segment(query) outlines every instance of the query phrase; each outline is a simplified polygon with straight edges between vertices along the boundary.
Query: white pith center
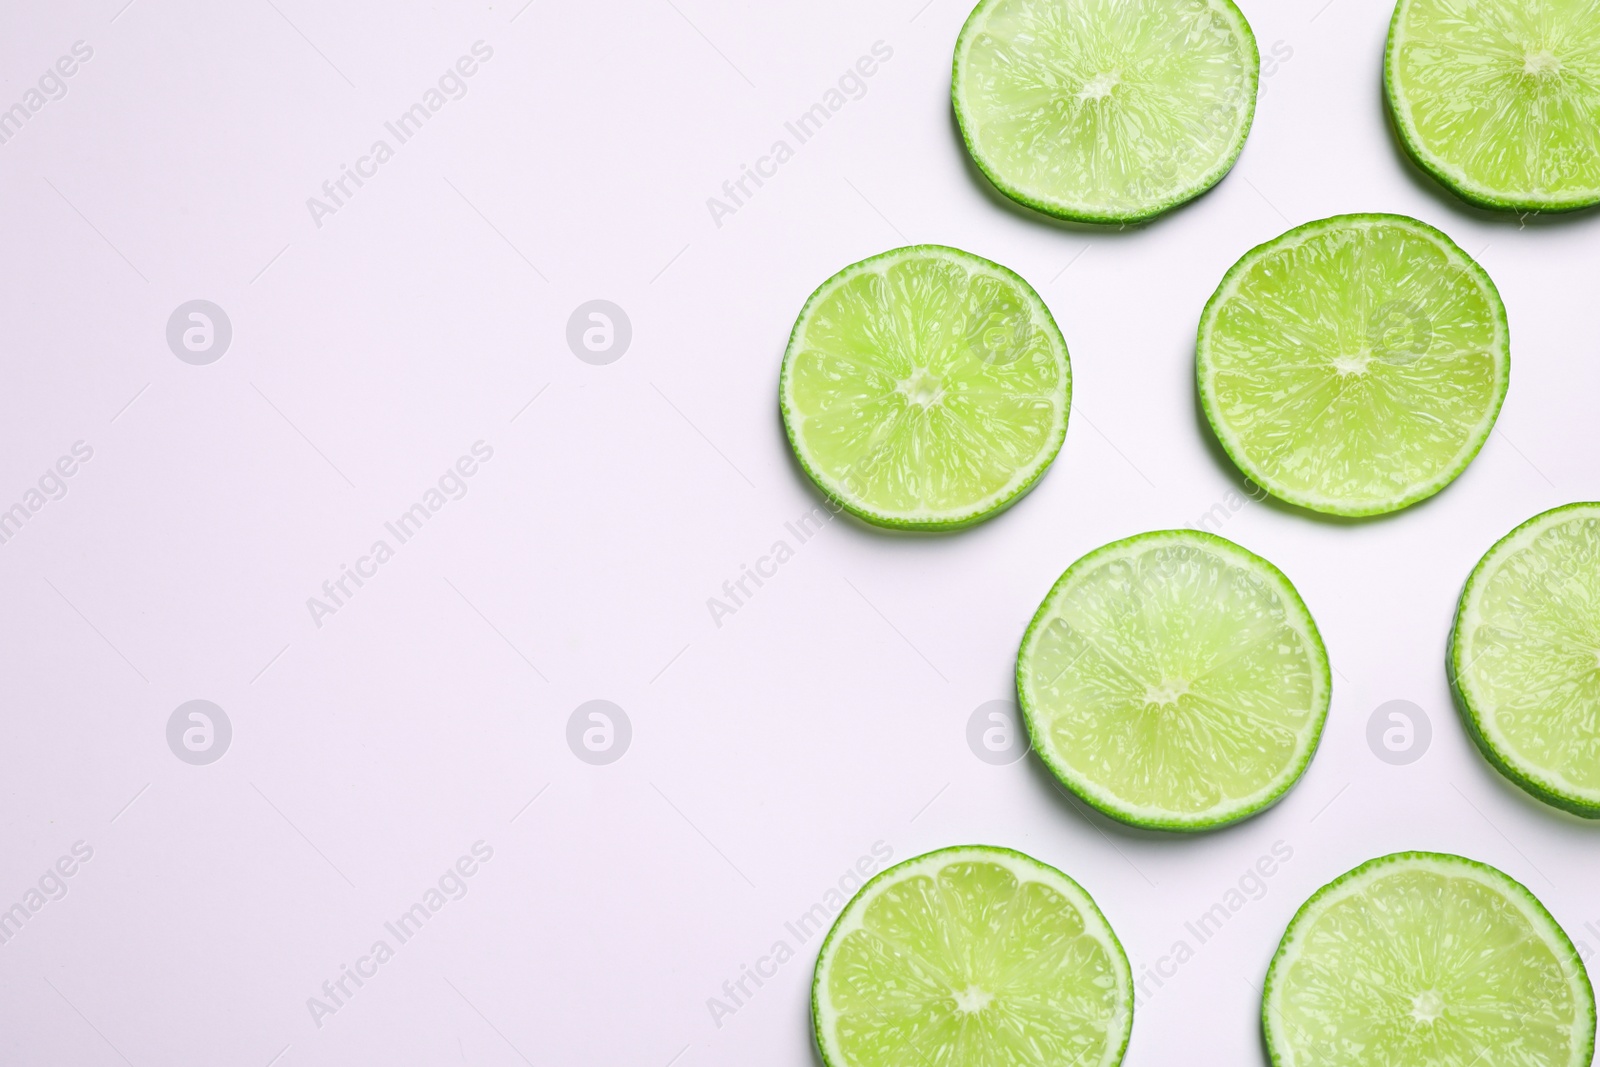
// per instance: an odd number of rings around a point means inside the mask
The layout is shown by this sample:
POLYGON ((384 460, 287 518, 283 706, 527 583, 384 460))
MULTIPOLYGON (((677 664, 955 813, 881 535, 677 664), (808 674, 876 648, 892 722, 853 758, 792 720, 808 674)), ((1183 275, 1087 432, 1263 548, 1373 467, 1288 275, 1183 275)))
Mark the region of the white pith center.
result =
POLYGON ((1333 358, 1332 363, 1333 369, 1342 377, 1355 376, 1364 374, 1367 370, 1372 358, 1370 351, 1364 350, 1353 354, 1342 354, 1333 358))
POLYGON ((1555 74, 1561 70, 1561 62, 1547 49, 1534 50, 1530 49, 1524 55, 1523 73, 1532 76, 1542 76, 1555 74))
POLYGON ((1159 706, 1171 704, 1175 704, 1179 698, 1189 692, 1189 685, 1186 681, 1178 680, 1164 680, 1160 685, 1147 687, 1144 698, 1146 703, 1159 706))
POLYGON ((1418 1023, 1431 1024, 1443 1015, 1444 1005, 1442 998, 1438 992, 1430 989, 1418 993, 1414 996, 1412 1006, 1412 1016, 1418 1023))
POLYGON ((910 377, 898 383, 896 389, 906 396, 908 403, 927 409, 938 403, 944 395, 943 384, 923 367, 916 367, 910 377))
POLYGON ((994 1000, 993 994, 987 992, 974 985, 970 985, 964 990, 956 991, 953 995, 957 1011, 964 1014, 973 1014, 983 1010, 990 1003, 994 1000))
POLYGON ((1120 72, 1115 70, 1098 73, 1087 81, 1077 95, 1081 101, 1096 101, 1109 96, 1113 89, 1120 84, 1120 72))

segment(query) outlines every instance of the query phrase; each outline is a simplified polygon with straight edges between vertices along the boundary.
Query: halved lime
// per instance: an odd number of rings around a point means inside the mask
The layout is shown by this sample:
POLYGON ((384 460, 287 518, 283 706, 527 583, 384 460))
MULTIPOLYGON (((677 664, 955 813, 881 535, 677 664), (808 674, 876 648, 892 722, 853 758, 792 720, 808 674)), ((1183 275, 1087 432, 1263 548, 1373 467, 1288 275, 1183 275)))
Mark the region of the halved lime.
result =
POLYGON ((1089 894, 1063 873, 1017 851, 987 846, 960 846, 928 853, 890 868, 869 881, 840 913, 820 952, 811 994, 816 1041, 827 1067, 1110 1067, 1120 1063, 1132 1029, 1133 979, 1122 946, 1089 894))
POLYGON ((794 327, 780 375, 780 404, 790 442, 804 470, 831 500, 862 519, 882 526, 933 530, 961 527, 986 519, 1018 500, 1048 468, 1065 438, 1071 382, 1067 347, 1045 303, 1021 277, 998 264, 950 247, 925 245, 899 248, 851 265, 824 282, 807 301, 794 327))
POLYGON ((1402 140, 1419 165, 1467 201, 1493 208, 1524 211, 1565 211, 1600 203, 1600 9, 1593 0, 1399 0, 1391 23, 1385 60, 1385 82, 1390 108, 1402 140))
POLYGON ((955 112, 970 154, 989 180, 1009 198, 1051 215, 1084 222, 1128 222, 1152 217, 1204 192, 1224 177, 1241 151, 1254 117, 1260 59, 1250 25, 1231 0, 981 0, 969 17, 956 44, 951 90, 955 112))
POLYGON ((1046 597, 1023 638, 1016 667, 1019 699, 1036 750, 1054 775, 1078 796, 1107 815, 1135 825, 1164 830, 1201 830, 1242 819, 1276 802, 1302 774, 1318 743, 1331 696, 1327 653, 1310 614, 1291 582, 1269 562, 1223 538, 1191 529, 1147 533, 1102 546, 1071 565, 1046 597))
POLYGON ((1589 979, 1574 945, 1538 900, 1522 885, 1490 866, 1454 855, 1408 851, 1370 860, 1320 889, 1295 914, 1269 967, 1263 997, 1263 1026, 1273 1067, 1589 1067, 1594 1048, 1595 1006, 1589 979))
POLYGON ((1448 659, 1450 679, 1472 736, 1488 760, 1511 780, 1544 801, 1589 818, 1600 818, 1600 503, 1576 503, 1542 513, 1517 527, 1489 550, 1468 577, 1456 613, 1448 659))
POLYGON ((1230 269, 1202 313, 1197 344, 1198 389, 1206 417, 1229 456, 1251 479, 1280 499, 1318 511, 1350 517, 1395 511, 1436 493, 1462 473, 1489 435, 1507 391, 1510 361, 1507 316, 1497 291, 1485 271, 1442 233, 1414 219, 1395 215, 1342 215, 1303 225, 1249 251, 1230 269))

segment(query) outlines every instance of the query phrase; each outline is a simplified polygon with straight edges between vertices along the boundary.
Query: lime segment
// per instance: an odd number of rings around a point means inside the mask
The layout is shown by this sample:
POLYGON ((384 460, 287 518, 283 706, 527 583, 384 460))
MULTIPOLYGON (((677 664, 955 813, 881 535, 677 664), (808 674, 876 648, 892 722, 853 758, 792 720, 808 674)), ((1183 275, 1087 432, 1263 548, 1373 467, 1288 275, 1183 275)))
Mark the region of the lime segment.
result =
POLYGON ((1263 999, 1263 1026, 1274 1067, 1465 1067, 1513 1063, 1521 1067, 1588 1067, 1594 1050, 1595 1019, 1593 994, 1583 965, 1571 941, 1529 891, 1497 869, 1458 856, 1411 852, 1373 859, 1322 888, 1295 915, 1269 968, 1263 999))
POLYGON ((807 302, 794 328, 782 370, 779 401, 792 447, 807 473, 838 505, 869 522, 888 527, 946 529, 977 523, 1010 505, 1029 489, 1054 459, 1065 436, 1070 397, 1070 368, 1066 346, 1044 302, 1022 278, 995 263, 952 248, 917 246, 892 251, 845 268, 822 285, 807 302))
POLYGON ((1491 432, 1509 381, 1509 341, 1504 306, 1486 273, 1442 233, 1411 218, 1391 215, 1347 215, 1306 224, 1248 252, 1226 275, 1202 314, 1197 345, 1198 388, 1206 417, 1226 451, 1250 478, 1279 498, 1317 511, 1352 516, 1391 512, 1436 493, 1462 472, 1491 432))
POLYGON ((1292 584, 1271 564, 1227 540, 1197 530, 1147 533, 1099 548, 1068 568, 1039 609, 1022 642, 1017 665, 1018 696, 1037 752, 1056 776, 1085 801, 1114 818, 1145 827, 1174 830, 1206 829, 1247 817, 1276 801, 1301 775, 1317 745, 1330 701, 1329 663, 1315 624, 1292 584))
POLYGON ((1386 87, 1390 107, 1403 142, 1421 167, 1467 200, 1488 207, 1524 211, 1563 211, 1600 203, 1600 6, 1593 0, 1399 0, 1392 22, 1386 55, 1386 87))
POLYGON ((817 1043, 827 1067, 992 1067, 1001 1063, 1018 1067, 1112 1067, 1121 1061, 1131 1031, 1133 998, 1132 975, 1122 947, 1090 896, 1066 875, 1019 852, 986 846, 963 846, 929 853, 890 868, 869 882, 841 912, 819 955, 813 987, 813 1014, 817 1043))
POLYGON ((1536 797, 1586 817, 1600 818, 1600 503, 1578 503, 1548 511, 1519 526, 1489 550, 1469 577, 1458 606, 1449 659, 1451 680, 1473 737, 1492 764, 1536 797))
POLYGON ((970 15, 956 45, 952 89, 954 109, 971 156, 997 188, 1011 198, 1050 215, 1086 221, 1123 222, 1149 218, 1203 192, 1222 178, 1241 151, 1254 115, 1260 59, 1249 24, 1230 0, 982 0, 970 15))

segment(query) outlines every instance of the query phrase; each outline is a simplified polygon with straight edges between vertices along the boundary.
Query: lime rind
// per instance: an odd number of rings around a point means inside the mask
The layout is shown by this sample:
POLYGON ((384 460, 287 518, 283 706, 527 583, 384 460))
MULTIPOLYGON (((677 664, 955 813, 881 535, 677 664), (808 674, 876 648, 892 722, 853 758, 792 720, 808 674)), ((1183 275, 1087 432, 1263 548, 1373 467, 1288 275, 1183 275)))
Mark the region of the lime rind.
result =
POLYGON ((780 409, 791 450, 808 477, 823 494, 832 508, 844 511, 869 524, 889 529, 934 532, 959 530, 994 517, 1014 505, 1033 488, 1053 464, 1065 440, 1072 393, 1070 356, 1063 336, 1046 303, 1025 279, 1005 266, 960 249, 933 243, 895 248, 845 266, 820 284, 806 300, 791 332, 780 374, 779 391, 780 409), (864 501, 831 473, 818 469, 800 438, 799 428, 803 418, 791 400, 793 369, 812 310, 843 284, 865 272, 883 269, 913 256, 944 257, 970 271, 986 273, 1011 285, 1031 309, 1030 325, 1042 333, 1057 359, 1060 381, 1055 416, 1048 439, 1031 462, 1015 471, 1010 481, 999 490, 957 511, 912 515, 890 515, 864 501))
POLYGON ((980 0, 968 17, 957 40, 952 67, 952 105, 969 157, 993 186, 1011 200, 1046 215, 1068 221, 1096 224, 1122 224, 1143 222, 1167 212, 1209 191, 1231 170, 1240 155, 1253 124, 1259 86, 1260 51, 1249 22, 1232 0, 1203 0, 1209 10, 1222 16, 1234 29, 1249 58, 1244 67, 1247 86, 1241 90, 1243 102, 1235 117, 1236 131, 1228 147, 1208 169, 1138 207, 1122 210, 1107 207, 1091 208, 1051 198, 1041 191, 1026 189, 1003 173, 980 147, 962 101, 963 70, 967 54, 990 8, 1006 0, 980 0))
MULTIPOLYGON (((1594 992, 1581 956, 1563 929, 1537 897, 1517 880, 1490 865, 1458 855, 1420 851, 1403 851, 1368 860, 1319 888, 1296 910, 1270 963, 1263 986, 1261 1020, 1263 1034, 1272 1067, 1301 1067, 1288 1052, 1277 1020, 1281 1018, 1282 975, 1300 955, 1300 939, 1308 925, 1340 899, 1354 894, 1388 869, 1406 865, 1473 877, 1517 906, 1534 930, 1563 965, 1576 1003, 1587 1008, 1569 1063, 1563 1067, 1588 1067, 1594 1058, 1596 1030, 1594 992)), ((1324 1044, 1329 1035, 1319 1035, 1324 1044)), ((1485 1063, 1502 1061, 1485 1059, 1485 1063)))
POLYGON ((1381 213, 1355 213, 1325 218, 1300 225, 1249 250, 1228 270, 1202 311, 1197 334, 1196 378, 1200 402, 1209 426, 1231 460, 1253 482, 1281 501, 1321 513, 1354 518, 1386 514, 1406 508, 1438 493, 1460 476, 1477 456, 1492 431, 1508 391, 1510 370, 1509 325, 1504 304, 1488 272, 1444 233, 1410 216, 1381 213), (1493 343, 1497 380, 1494 397, 1460 450, 1434 476, 1409 487, 1407 491, 1377 502, 1351 504, 1332 497, 1314 495, 1289 488, 1252 459, 1242 442, 1226 428, 1210 379, 1208 359, 1212 333, 1221 309, 1234 294, 1244 274, 1267 254, 1337 228, 1360 224, 1400 226, 1435 243, 1475 280, 1493 313, 1496 330, 1493 343))
POLYGON ((1600 819, 1600 790, 1586 790, 1516 755, 1511 744, 1499 735, 1473 691, 1470 672, 1471 662, 1463 663, 1462 635, 1464 625, 1468 625, 1479 593, 1493 567, 1515 551, 1531 543, 1540 533, 1574 517, 1588 515, 1600 520, 1600 502, 1576 502, 1542 512, 1524 522, 1496 542, 1476 564, 1464 584, 1453 622, 1447 650, 1447 672, 1453 697, 1471 738, 1488 762, 1506 778, 1536 798, 1548 804, 1587 819, 1600 819))
POLYGON ((1016 673, 1018 701, 1034 749, 1056 779, 1087 804, 1111 818, 1136 827, 1161 831, 1192 832, 1216 829, 1255 816, 1280 801, 1305 772, 1318 747, 1331 703, 1332 684, 1331 667, 1325 646, 1311 614, 1292 582, 1273 563, 1220 536, 1197 530, 1150 531, 1101 546, 1075 561, 1058 579, 1031 620, 1021 642, 1016 673), (1030 650, 1043 626, 1054 617, 1054 604, 1059 594, 1083 571, 1108 558, 1133 554, 1131 549, 1182 542, 1204 545, 1270 582, 1292 618, 1298 623, 1315 670, 1312 714, 1295 759, 1253 793, 1228 802, 1211 811, 1194 814, 1128 805, 1099 785, 1074 772, 1058 754, 1029 687, 1030 650))
POLYGON ((811 989, 812 1034, 825 1067, 854 1067, 836 1044, 830 1024, 835 1021, 826 986, 836 942, 860 927, 863 913, 874 898, 891 885, 925 872, 933 873, 963 859, 994 863, 1006 868, 1022 882, 1039 881, 1061 893, 1076 908, 1083 921, 1084 931, 1101 944, 1114 969, 1125 1012, 1118 1030, 1099 1063, 1084 1063, 1079 1067, 1115 1067, 1122 1062, 1131 1036, 1134 1008, 1133 974, 1123 947, 1111 925, 1090 894, 1067 874, 1025 853, 996 845, 959 845, 938 849, 895 864, 869 879, 839 913, 819 951, 811 989))
POLYGON ((1418 129, 1397 79, 1398 56, 1404 43, 1403 22, 1414 0, 1398 0, 1390 22, 1384 56, 1384 84, 1387 109, 1399 137, 1410 159, 1425 172, 1459 198, 1475 206, 1497 211, 1547 213, 1556 214, 1581 210, 1600 203, 1600 180, 1590 189, 1559 196, 1524 194, 1497 189, 1468 176, 1460 166, 1449 162, 1427 147, 1426 140, 1418 129))

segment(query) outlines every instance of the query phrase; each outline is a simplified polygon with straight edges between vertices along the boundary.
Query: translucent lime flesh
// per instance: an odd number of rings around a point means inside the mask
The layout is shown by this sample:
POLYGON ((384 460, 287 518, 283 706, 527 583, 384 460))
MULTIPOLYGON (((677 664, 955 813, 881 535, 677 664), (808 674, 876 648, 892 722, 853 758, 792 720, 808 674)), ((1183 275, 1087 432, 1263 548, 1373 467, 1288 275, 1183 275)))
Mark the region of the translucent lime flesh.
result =
POLYGON ((1594 1035, 1594 998, 1571 942, 1527 890, 1492 868, 1453 856, 1411 853, 1374 860, 1325 888, 1296 915, 1273 962, 1264 999, 1264 1023, 1275 1067, 1469 1067, 1513 1063, 1521 1067, 1588 1067, 1594 1035))
POLYGON ((1433 494, 1454 479, 1483 445, 1503 400, 1509 373, 1509 345, 1502 302, 1486 274, 1444 235, 1414 220, 1395 215, 1340 216, 1302 226, 1246 254, 1223 281, 1202 317, 1198 350, 1199 385, 1206 413, 1226 450, 1251 478, 1281 499, 1317 510, 1352 516, 1392 511, 1433 494))
POLYGON ((813 480, 852 512, 882 525, 938 528, 963 525, 992 515, 1029 488, 1053 459, 1064 437, 1070 396, 1070 373, 1066 347, 1045 305, 1025 282, 1000 266, 953 249, 922 246, 897 250, 849 267, 824 284, 806 305, 791 339, 781 386, 782 407, 793 447, 813 480))
POLYGON ((1405 141, 1424 166, 1471 200, 1503 208, 1564 210, 1600 201, 1600 4, 1593 0, 1400 0, 1391 29, 1387 79, 1390 102, 1405 141))
POLYGON ((1585 814, 1600 815, 1600 504, 1578 504, 1548 512, 1525 524, 1491 549, 1472 576, 1459 611, 1452 654, 1454 681, 1473 719, 1475 732, 1500 764, 1560 802, 1585 814))
POLYGON ((1131 1027, 1132 979, 1120 945, 1086 893, 1060 873, 1015 852, 967 846, 931 854, 891 869, 864 890, 843 912, 820 956, 813 1001, 819 1044, 830 1067, 989 1067, 994 1064, 1110 1066, 1119 1062, 1131 1027))
POLYGON ((1223 539, 1193 531, 1171 531, 1114 542, 1072 565, 1040 608, 1019 654, 1018 685, 1035 746, 1058 777, 1101 810, 1130 822, 1173 829, 1201 828, 1241 818, 1273 802, 1302 772, 1319 737, 1329 700, 1328 667, 1320 637, 1293 587, 1272 566, 1223 539))
POLYGON ((1003 192, 1038 209, 1072 218, 1107 221, 1145 218, 1206 190, 1226 172, 1241 149, 1253 116, 1259 59, 1248 24, 1229 0, 986 0, 973 11, 957 45, 952 99, 973 158, 1003 192))

